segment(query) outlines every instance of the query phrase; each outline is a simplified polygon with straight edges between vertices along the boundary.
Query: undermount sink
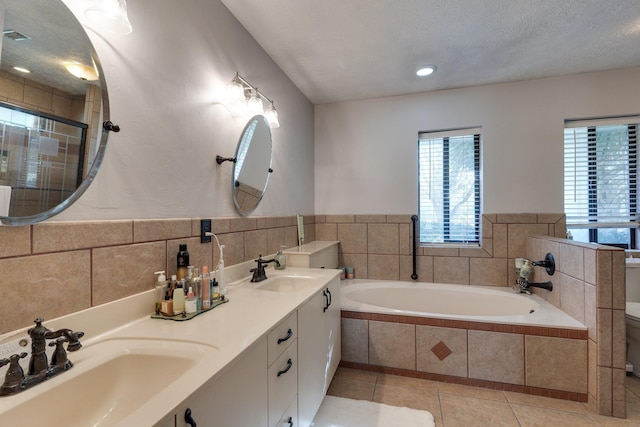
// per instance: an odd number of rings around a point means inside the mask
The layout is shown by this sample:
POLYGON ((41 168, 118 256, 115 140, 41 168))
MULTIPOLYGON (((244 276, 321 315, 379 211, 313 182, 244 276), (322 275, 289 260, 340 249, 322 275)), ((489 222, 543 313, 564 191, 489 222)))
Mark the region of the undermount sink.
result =
POLYGON ((304 288, 308 287, 311 281, 316 280, 316 278, 312 276, 292 275, 285 276, 276 276, 258 285, 256 288, 262 290, 280 292, 296 292, 304 288))
POLYGON ((208 355, 216 351, 215 347, 180 341, 144 339, 112 339, 85 346, 80 351, 68 354, 75 366, 68 371, 11 398, 33 393, 32 397, 0 415, 3 425, 34 425, 99 426, 113 425, 121 421, 159 392, 168 387, 181 376, 198 365, 208 355))

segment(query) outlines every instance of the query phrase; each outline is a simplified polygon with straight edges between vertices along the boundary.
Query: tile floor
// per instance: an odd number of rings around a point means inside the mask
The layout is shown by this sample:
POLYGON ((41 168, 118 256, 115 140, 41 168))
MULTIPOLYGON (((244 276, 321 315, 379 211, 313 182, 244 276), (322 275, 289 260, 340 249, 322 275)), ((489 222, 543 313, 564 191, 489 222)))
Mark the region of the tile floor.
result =
POLYGON ((594 413, 584 404, 575 402, 509 392, 465 386, 344 368, 339 368, 328 390, 328 395, 373 401, 398 406, 427 410, 433 414, 437 427, 495 427, 500 426, 513 427, 539 427, 636 426, 640 427, 640 378, 630 377, 626 378, 627 402, 627 420, 601 416, 594 413))

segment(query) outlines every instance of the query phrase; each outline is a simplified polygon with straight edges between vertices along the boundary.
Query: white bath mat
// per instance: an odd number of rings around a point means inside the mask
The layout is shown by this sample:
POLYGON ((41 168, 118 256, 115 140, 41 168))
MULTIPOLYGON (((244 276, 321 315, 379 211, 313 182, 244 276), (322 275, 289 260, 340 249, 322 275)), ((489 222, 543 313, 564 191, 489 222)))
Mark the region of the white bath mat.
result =
POLYGON ((326 395, 312 423, 312 427, 395 427, 399 426, 406 427, 435 427, 434 418, 430 412, 402 407, 397 407, 369 401, 344 398, 326 395))

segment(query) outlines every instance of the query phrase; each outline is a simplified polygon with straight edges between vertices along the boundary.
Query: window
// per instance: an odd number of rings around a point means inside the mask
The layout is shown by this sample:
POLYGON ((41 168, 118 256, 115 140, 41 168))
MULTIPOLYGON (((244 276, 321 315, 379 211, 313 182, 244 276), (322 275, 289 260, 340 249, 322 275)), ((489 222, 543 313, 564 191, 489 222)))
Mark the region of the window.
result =
POLYGON ((638 117, 625 117, 627 118, 565 122, 564 141, 564 206, 567 219, 567 229, 575 240, 632 248, 636 248, 637 206, 637 143, 638 117))
POLYGON ((423 132, 419 134, 419 194, 420 244, 456 244, 479 245, 480 233, 480 129, 461 129, 442 132, 423 132))

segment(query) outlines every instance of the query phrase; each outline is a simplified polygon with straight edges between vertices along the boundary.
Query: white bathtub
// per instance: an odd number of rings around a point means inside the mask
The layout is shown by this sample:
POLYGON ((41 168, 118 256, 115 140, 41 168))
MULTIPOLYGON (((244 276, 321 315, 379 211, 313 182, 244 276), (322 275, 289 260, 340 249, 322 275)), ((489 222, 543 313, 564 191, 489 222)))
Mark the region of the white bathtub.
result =
POLYGON ((519 294, 506 287, 485 287, 450 284, 356 279, 343 281, 341 291, 341 310, 349 311, 424 317, 492 323, 577 329, 587 329, 584 325, 536 295, 519 294))

